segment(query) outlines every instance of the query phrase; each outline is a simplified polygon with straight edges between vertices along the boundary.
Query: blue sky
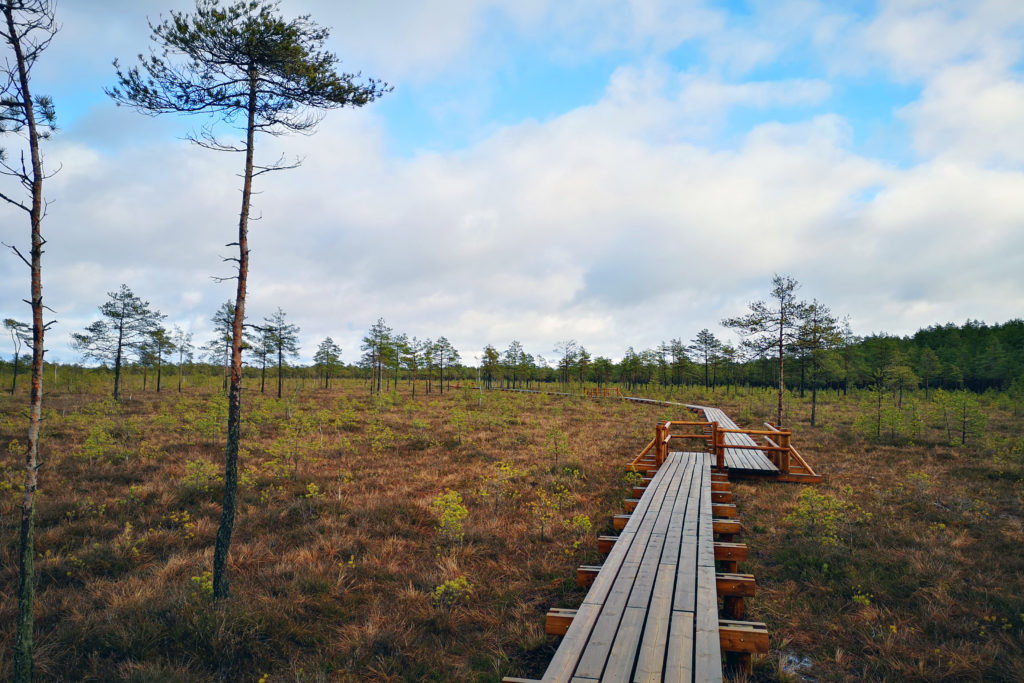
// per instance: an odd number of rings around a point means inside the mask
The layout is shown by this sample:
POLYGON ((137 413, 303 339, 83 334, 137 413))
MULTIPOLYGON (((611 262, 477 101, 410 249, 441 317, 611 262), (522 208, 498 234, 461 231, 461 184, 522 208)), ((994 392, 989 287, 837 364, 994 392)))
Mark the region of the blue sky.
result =
MULTIPOLYGON (((719 321, 767 294, 773 272, 791 275, 803 284, 802 293, 850 317, 855 332, 908 334, 925 325, 975 318, 999 323, 1024 312, 1024 76, 1024 4, 1008 0, 883 2, 639 0, 438 0, 431 4, 383 0, 372 3, 283 0, 282 14, 308 13, 333 30, 329 46, 343 59, 342 68, 387 80, 396 90, 365 109, 329 112, 315 136, 261 139, 256 150, 263 160, 299 155, 304 166, 258 181, 249 316, 259 319, 280 307, 301 327, 304 359, 327 334, 342 345, 347 362, 358 358, 359 337, 377 317, 419 338, 447 335, 469 360, 487 342, 502 348, 516 338, 532 353, 549 356, 556 341, 575 338, 593 353, 614 356, 676 337, 689 340, 704 326, 729 339, 719 321)), ((57 6, 63 29, 37 67, 33 87, 54 96, 62 129, 46 147, 48 165, 62 169, 48 184, 46 292, 59 320, 48 346, 56 359, 75 360, 68 339, 92 320, 106 293, 125 283, 201 341, 210 335, 209 318, 232 291, 216 281, 238 212, 238 158, 193 147, 182 139, 198 121, 147 117, 114 106, 101 92, 113 82, 112 59, 128 64, 149 47, 146 18, 192 6, 187 0, 110 0, 57 6)), ((12 255, 0 262, 0 314, 23 319, 27 275, 12 255)), ((28 231, 16 213, 0 206, 4 242, 23 242, 28 231)))

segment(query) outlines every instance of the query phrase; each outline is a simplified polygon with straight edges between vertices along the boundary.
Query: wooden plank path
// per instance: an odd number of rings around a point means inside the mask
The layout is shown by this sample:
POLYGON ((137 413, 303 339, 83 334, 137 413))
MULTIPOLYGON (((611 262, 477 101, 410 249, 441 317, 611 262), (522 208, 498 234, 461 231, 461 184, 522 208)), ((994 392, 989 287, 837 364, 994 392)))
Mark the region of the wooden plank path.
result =
POLYGON ((564 637, 542 680, 575 682, 596 681, 721 681, 723 650, 742 653, 767 651, 768 637, 763 624, 741 621, 743 596, 752 594, 753 577, 735 573, 737 560, 745 556, 745 547, 731 542, 741 527, 730 503, 717 503, 729 483, 711 472, 712 463, 705 453, 671 453, 636 500, 627 501, 632 513, 615 518, 621 535, 603 541, 611 548, 602 567, 580 567, 578 580, 584 585, 592 581, 584 601, 577 610, 556 609, 548 613, 548 633, 564 633, 564 637), (719 596, 724 587, 726 613, 735 619, 719 619, 719 596), (716 572, 716 558, 724 563, 725 572, 716 572), (717 519, 716 510, 729 516, 717 519), (716 532, 723 542, 715 543, 716 532))
MULTIPOLYGON (((764 472, 779 472, 778 467, 770 461, 763 451, 733 448, 726 447, 725 452, 725 463, 727 468, 764 472)), ((720 428, 734 430, 739 428, 723 410, 717 408, 702 406, 687 406, 699 410, 703 413, 704 419, 710 422, 718 422, 720 428)), ((731 432, 727 432, 723 435, 726 445, 743 446, 757 446, 757 442, 750 435, 731 432)))

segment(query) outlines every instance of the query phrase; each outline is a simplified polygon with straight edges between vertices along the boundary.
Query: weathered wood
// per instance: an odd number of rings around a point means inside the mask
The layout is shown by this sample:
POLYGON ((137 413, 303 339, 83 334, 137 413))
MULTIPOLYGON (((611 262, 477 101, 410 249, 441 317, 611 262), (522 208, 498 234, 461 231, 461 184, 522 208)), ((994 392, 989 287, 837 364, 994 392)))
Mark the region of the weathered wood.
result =
POLYGON ((769 651, 770 641, 767 627, 764 623, 724 619, 719 622, 720 647, 722 651, 730 652, 765 653, 769 651))
POLYGON ((738 515, 736 505, 729 503, 712 503, 712 509, 715 517, 722 518, 736 518, 738 515))
POLYGON ((547 612, 546 617, 545 630, 548 635, 565 635, 569 628, 577 613, 577 609, 553 608, 547 612))
POLYGON ((732 535, 742 533, 743 529, 742 525, 738 520, 734 519, 715 518, 712 520, 713 524, 714 533, 732 535))
POLYGON ((747 559, 747 546, 742 543, 715 542, 713 547, 714 551, 715 560, 740 562, 747 559))
POLYGON ((727 596, 750 597, 754 596, 756 589, 756 583, 753 575, 749 574, 743 574, 720 572, 716 574, 716 582, 717 592, 719 596, 727 596))
POLYGON ((728 491, 712 491, 712 501, 716 503, 728 503, 732 502, 733 498, 732 493, 728 491))
POLYGON ((640 499, 634 498, 628 498, 623 500, 623 509, 625 513, 632 513, 640 499))
POLYGON ((582 565, 577 568, 577 577, 576 582, 578 587, 589 587, 597 577, 602 567, 601 565, 582 565))
MULTIPOLYGON (((725 615, 742 615, 742 599, 754 593, 753 576, 728 571, 747 555, 746 545, 714 541, 716 533, 723 539, 742 530, 733 504, 714 495, 712 488, 728 482, 715 482, 707 454, 667 453, 664 463, 637 499, 629 501, 631 513, 613 517, 618 536, 599 536, 598 549, 608 554, 604 566, 584 565, 577 569, 577 584, 590 587, 579 610, 557 609, 548 612, 547 632, 565 634, 543 681, 639 681, 722 680, 722 653, 726 650, 719 629, 719 597, 725 599, 725 615)), ((731 632, 728 647, 760 647, 760 630, 733 619, 728 623, 742 625, 731 632)), ((735 655, 742 657, 747 650, 731 650, 735 655)))

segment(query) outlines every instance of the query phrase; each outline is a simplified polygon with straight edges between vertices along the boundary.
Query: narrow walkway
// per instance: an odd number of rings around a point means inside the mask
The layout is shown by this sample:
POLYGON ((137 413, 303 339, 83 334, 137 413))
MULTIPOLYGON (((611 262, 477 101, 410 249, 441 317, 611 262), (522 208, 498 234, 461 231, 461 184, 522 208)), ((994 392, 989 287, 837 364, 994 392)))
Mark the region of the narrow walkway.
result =
POLYGON ((580 567, 578 581, 583 585, 593 581, 579 609, 555 609, 548 613, 547 631, 565 635, 542 681, 722 681, 722 651, 746 655, 767 650, 768 636, 763 624, 742 621, 742 596, 753 595, 753 577, 735 573, 737 560, 745 556, 746 547, 731 541, 741 529, 733 504, 716 502, 730 497, 727 478, 712 473, 712 463, 705 453, 671 453, 642 490, 640 498, 625 501, 632 514, 616 516, 617 537, 602 537, 610 553, 601 567, 580 567), (719 619, 719 597, 724 597, 723 610, 734 619, 719 619), (716 560, 721 561, 724 572, 716 572, 716 560))

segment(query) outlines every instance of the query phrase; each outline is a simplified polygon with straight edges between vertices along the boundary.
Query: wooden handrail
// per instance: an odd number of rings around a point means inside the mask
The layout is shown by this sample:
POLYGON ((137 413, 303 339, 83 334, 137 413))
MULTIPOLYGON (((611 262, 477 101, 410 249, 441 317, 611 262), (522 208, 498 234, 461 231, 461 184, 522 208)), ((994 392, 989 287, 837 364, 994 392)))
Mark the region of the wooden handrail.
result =
POLYGON ((792 430, 781 430, 770 423, 764 422, 765 430, 759 430, 721 427, 717 421, 700 420, 696 421, 682 421, 666 420, 658 423, 655 428, 655 436, 632 462, 629 467, 636 471, 636 465, 642 457, 654 450, 656 463, 659 468, 668 455, 668 447, 673 439, 706 439, 710 438, 710 451, 716 458, 716 469, 723 470, 725 449, 762 451, 771 456, 770 458, 782 474, 790 474, 790 462, 793 457, 807 473, 815 476, 812 469, 790 443, 792 430), (711 434, 703 433, 672 434, 668 431, 676 427, 704 427, 711 426, 711 434), (738 444, 726 443, 725 434, 742 434, 751 438, 755 443, 738 444), (759 444, 753 437, 761 437, 766 445, 759 444))

